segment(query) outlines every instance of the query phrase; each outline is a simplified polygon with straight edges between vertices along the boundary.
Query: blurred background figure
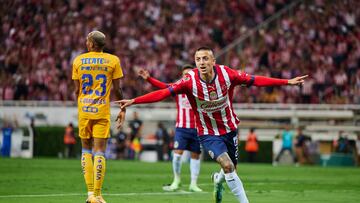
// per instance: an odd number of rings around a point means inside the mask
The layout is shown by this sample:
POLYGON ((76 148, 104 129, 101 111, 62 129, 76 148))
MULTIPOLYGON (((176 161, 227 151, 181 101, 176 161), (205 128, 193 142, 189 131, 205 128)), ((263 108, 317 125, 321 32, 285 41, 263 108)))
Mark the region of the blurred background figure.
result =
POLYGON ((307 151, 305 142, 309 139, 303 132, 303 131, 302 127, 298 127, 297 132, 297 134, 295 140, 295 153, 297 158, 299 162, 299 164, 305 164, 309 162, 309 160, 307 151))
POLYGON ((166 128, 164 126, 162 122, 158 122, 158 127, 155 134, 156 139, 156 143, 157 159, 159 161, 169 160, 171 156, 169 156, 169 152, 170 152, 169 148, 169 144, 170 138, 166 128))
POLYGON ((173 160, 173 153, 175 141, 175 133, 174 129, 171 129, 169 133, 169 139, 168 148, 169 160, 173 160))
POLYGON ((124 131, 122 126, 119 131, 116 135, 117 145, 117 159, 125 159, 127 154, 126 155, 127 150, 126 150, 128 146, 127 141, 128 137, 126 133, 124 131))
POLYGON ((278 155, 277 156, 273 165, 278 165, 278 163, 281 157, 285 151, 288 151, 292 157, 294 162, 294 163, 298 164, 297 161, 297 159, 293 151, 293 140, 294 134, 292 130, 291 129, 289 124, 288 123, 285 127, 284 131, 282 133, 282 147, 278 155))
MULTIPOLYGON (((105 154, 106 159, 117 159, 117 154, 118 146, 117 137, 111 136, 108 140, 107 143, 105 154)), ((110 134, 112 135, 112 133, 110 134)))
POLYGON ((251 163, 256 162, 256 156, 258 152, 259 148, 257 137, 257 135, 255 133, 255 129, 253 128, 251 128, 248 133, 245 147, 245 151, 247 152, 248 163, 249 161, 251 163))
POLYGON ((343 131, 339 131, 339 133, 338 138, 336 142, 334 142, 335 151, 338 153, 350 153, 352 152, 348 137, 347 136, 346 134, 345 136, 343 131))
POLYGON ((133 115, 133 119, 129 121, 130 133, 130 147, 128 150, 128 159, 137 159, 138 161, 141 151, 141 132, 143 125, 143 121, 139 119, 139 117, 138 112, 134 111, 133 115))
POLYGON ((65 150, 64 154, 65 158, 71 158, 75 157, 75 153, 74 149, 76 144, 76 140, 75 135, 74 128, 72 123, 69 123, 67 127, 65 128, 64 139, 65 150))
POLYGON ((357 166, 360 166, 360 133, 357 134, 357 139, 355 145, 356 143, 356 162, 357 166))
POLYGON ((4 124, 1 130, 2 130, 3 140, 2 138, 1 145, 1 156, 6 157, 10 157, 11 151, 11 140, 12 134, 15 128, 18 126, 17 121, 14 117, 14 121, 13 122, 9 120, 5 119, 4 120, 4 124))

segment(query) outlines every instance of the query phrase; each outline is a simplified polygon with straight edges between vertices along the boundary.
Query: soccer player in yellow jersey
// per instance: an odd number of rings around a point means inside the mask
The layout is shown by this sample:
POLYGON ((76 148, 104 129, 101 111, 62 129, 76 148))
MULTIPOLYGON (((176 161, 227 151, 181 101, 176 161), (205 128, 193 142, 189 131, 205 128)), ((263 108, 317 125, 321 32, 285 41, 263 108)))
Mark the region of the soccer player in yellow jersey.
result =
MULTIPOLYGON (((113 84, 116 97, 122 99, 122 93, 120 85, 120 79, 123 75, 119 58, 116 56, 102 52, 105 45, 105 35, 98 31, 93 31, 88 34, 86 41, 86 45, 89 52, 80 55, 75 58, 73 62, 72 78, 75 83, 75 91, 78 103, 79 135, 81 139, 82 147, 82 152, 81 163, 86 185, 87 185, 88 194, 87 203, 106 203, 100 194, 105 173, 105 159, 104 155, 107 141, 110 135, 110 93, 111 85, 113 84)), ((121 110, 117 116, 118 128, 122 125, 125 115, 125 111, 121 110)))

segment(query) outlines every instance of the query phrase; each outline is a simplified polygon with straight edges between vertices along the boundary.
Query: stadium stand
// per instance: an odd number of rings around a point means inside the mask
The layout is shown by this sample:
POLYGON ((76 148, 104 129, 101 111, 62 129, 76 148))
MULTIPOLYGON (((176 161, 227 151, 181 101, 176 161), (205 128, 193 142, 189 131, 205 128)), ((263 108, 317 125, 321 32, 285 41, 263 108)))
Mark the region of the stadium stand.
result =
POLYGON ((275 77, 291 78, 302 73, 308 73, 310 77, 301 89, 288 87, 269 88, 264 91, 256 89, 242 95, 237 95, 236 100, 240 102, 281 103, 296 103, 359 104, 360 100, 360 67, 360 33, 358 28, 360 13, 356 8, 360 5, 358 1, 307 1, 294 7, 287 13, 278 16, 275 20, 258 25, 249 37, 229 46, 221 58, 225 58, 224 62, 232 67, 244 66, 245 71, 275 77))
MULTIPOLYGON (((256 1, 218 1, 210 3, 206 1, 104 1, 92 1, 87 4, 83 0, 60 1, 27 1, 11 1, 1 7, 2 17, 2 30, 0 43, 4 49, 0 50, 0 95, 3 100, 72 100, 71 62, 74 56, 84 51, 83 43, 85 34, 94 29, 101 29, 109 35, 107 50, 121 57, 126 76, 124 83, 126 97, 132 97, 149 91, 150 85, 139 91, 140 81, 136 81, 136 67, 144 67, 149 69, 153 76, 166 82, 174 81, 179 76, 177 67, 184 63, 193 61, 192 54, 197 47, 204 44, 211 46, 217 52, 240 36, 245 35, 249 30, 288 6, 291 1, 286 0, 256 1)), ((357 25, 359 21, 358 1, 353 0, 343 1, 328 1, 316 0, 303 3, 294 9, 292 14, 276 20, 277 26, 269 26, 264 29, 259 29, 252 43, 243 43, 240 54, 229 50, 230 58, 227 64, 237 69, 245 65, 245 70, 252 73, 289 78, 304 72, 311 74, 311 78, 302 89, 287 87, 280 88, 252 89, 236 96, 235 101, 240 102, 271 103, 277 102, 286 103, 360 103, 360 73, 358 69, 360 60, 359 29, 357 25)))
POLYGON ((0 42, 4 48, 0 52, 0 69, 1 73, 0 94, 2 99, 9 100, 72 100, 71 62, 73 58, 85 50, 84 43, 86 34, 93 29, 103 30, 109 36, 106 50, 117 55, 122 59, 122 65, 125 70, 125 97, 132 97, 142 92, 138 88, 135 71, 137 66, 148 68, 155 77, 166 82, 175 80, 178 76, 177 66, 193 61, 192 56, 193 51, 201 45, 207 44, 217 50, 229 43, 242 33, 241 29, 246 30, 250 27, 255 25, 287 4, 288 0, 251 3, 246 2, 238 3, 234 1, 217 1, 210 3, 206 1, 133 1, 129 0, 121 1, 101 1, 97 0, 87 1, 80 0, 62 1, 27 1, 12 1, 5 4, 1 7, 2 11, 0 42), (194 26, 198 24, 203 26, 194 26))

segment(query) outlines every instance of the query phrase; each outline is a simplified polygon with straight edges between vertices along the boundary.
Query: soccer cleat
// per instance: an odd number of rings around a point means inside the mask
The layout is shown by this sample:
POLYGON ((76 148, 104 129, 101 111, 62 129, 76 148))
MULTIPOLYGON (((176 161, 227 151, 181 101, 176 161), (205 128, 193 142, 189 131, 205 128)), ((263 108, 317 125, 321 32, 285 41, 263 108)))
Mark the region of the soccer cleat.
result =
POLYGON ((165 191, 169 191, 171 192, 175 191, 179 189, 180 184, 181 183, 177 182, 174 181, 171 185, 167 185, 163 186, 163 190, 165 191))
POLYGON ((98 196, 93 199, 95 200, 90 203, 106 203, 106 202, 103 198, 102 196, 98 196))
POLYGON ((211 178, 214 184, 214 189, 213 194, 215 202, 216 203, 221 203, 222 201, 222 196, 224 189, 224 188, 221 182, 219 183, 218 184, 215 180, 218 175, 218 173, 216 172, 211 175, 211 178))
POLYGON ((190 184, 189 189, 189 191, 194 192, 201 192, 204 191, 195 184, 190 184))
POLYGON ((89 195, 86 201, 86 203, 91 203, 96 202, 96 199, 94 195, 92 194, 90 195, 89 195))

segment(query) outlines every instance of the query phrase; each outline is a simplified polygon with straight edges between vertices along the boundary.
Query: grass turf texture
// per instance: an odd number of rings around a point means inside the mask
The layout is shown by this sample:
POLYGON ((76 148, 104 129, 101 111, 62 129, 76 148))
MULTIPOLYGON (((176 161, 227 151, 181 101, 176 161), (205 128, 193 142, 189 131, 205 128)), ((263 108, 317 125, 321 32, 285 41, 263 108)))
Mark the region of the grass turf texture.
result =
MULTIPOLYGON (((312 202, 343 203, 360 202, 360 168, 344 168, 300 167, 284 166, 274 167, 270 165, 252 164, 240 164, 238 172, 244 184, 250 202, 259 203, 295 203, 312 202)), ((0 202, 13 203, 17 202, 26 203, 72 203, 85 202, 86 196, 85 186, 80 166, 80 160, 38 159, 8 159, 0 158, 0 202)), ((105 200, 110 203, 120 202, 151 203, 166 202, 170 203, 203 202, 212 202, 212 184, 209 178, 212 172, 220 169, 216 163, 202 163, 199 181, 200 188, 204 189, 204 193, 191 193, 187 192, 190 180, 189 165, 183 163, 182 172, 182 187, 180 193, 162 192, 162 185, 171 182, 172 178, 171 162, 157 163, 148 163, 128 161, 107 161, 107 169, 103 191, 105 200)), ((225 184, 224 203, 237 202, 225 184)))

